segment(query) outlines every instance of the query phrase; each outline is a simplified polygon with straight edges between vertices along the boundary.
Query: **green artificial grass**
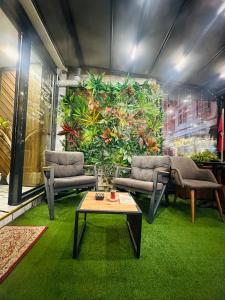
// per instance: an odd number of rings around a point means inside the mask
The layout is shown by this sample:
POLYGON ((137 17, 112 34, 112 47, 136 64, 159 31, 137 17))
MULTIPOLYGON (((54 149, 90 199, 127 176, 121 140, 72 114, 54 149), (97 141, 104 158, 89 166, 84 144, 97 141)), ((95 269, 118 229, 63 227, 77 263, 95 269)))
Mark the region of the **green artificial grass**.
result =
MULTIPOLYGON (((0 287, 0 300, 7 300, 27 299, 31 300, 72 299, 110 299, 176 299, 225 300, 225 224, 220 221, 217 211, 209 208, 198 208, 196 222, 193 226, 191 222, 190 207, 188 202, 180 201, 175 206, 161 207, 152 225, 147 223, 144 213, 143 218, 141 259, 135 259, 125 221, 125 216, 117 215, 88 215, 88 225, 82 245, 79 260, 72 260, 72 253, 75 206, 79 203, 82 195, 69 195, 56 203, 55 208, 56 216, 55 221, 49 221, 47 205, 43 203, 37 207, 27 212, 12 223, 16 225, 47 225, 48 229, 37 243, 12 272, 0 287)), ((147 210, 147 200, 139 199, 139 203, 145 213, 147 210)))

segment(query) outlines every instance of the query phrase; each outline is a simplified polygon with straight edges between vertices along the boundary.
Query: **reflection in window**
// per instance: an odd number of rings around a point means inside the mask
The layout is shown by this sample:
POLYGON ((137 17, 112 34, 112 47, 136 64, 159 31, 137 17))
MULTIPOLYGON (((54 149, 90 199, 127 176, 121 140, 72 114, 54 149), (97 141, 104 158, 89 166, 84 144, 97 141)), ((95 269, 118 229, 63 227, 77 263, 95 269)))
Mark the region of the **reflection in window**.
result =
POLYGON ((47 67, 32 49, 29 75, 28 98, 27 117, 24 160, 24 166, 23 185, 35 187, 40 185, 43 183, 42 170, 44 155, 44 151, 50 148, 51 134, 51 115, 52 93, 52 74, 47 67))
POLYGON ((11 154, 12 128, 13 117, 14 109, 15 87, 16 81, 16 67, 18 56, 18 33, 17 31, 6 16, 0 8, 0 146, 1 144, 0 153, 0 203, 8 203, 8 181, 10 168, 11 154))
POLYGON ((187 155, 189 154, 203 151, 207 149, 211 151, 216 151, 216 135, 217 113, 217 105, 215 99, 211 98, 210 100, 202 98, 203 99, 192 99, 192 96, 180 97, 178 101, 171 99, 164 100, 164 105, 165 119, 163 131, 164 139, 164 154, 175 155, 187 155))

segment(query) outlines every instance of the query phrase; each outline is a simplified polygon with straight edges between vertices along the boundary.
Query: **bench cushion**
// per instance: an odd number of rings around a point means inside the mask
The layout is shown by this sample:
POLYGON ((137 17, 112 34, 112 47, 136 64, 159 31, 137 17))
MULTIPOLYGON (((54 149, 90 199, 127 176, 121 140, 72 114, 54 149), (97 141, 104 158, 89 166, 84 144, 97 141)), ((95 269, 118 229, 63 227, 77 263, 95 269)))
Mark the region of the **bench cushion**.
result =
POLYGON ((64 177, 68 177, 82 175, 84 174, 84 171, 83 167, 84 163, 84 154, 81 152, 69 152, 51 151, 47 150, 46 152, 45 150, 45 155, 46 165, 53 165, 54 167, 54 177, 59 178, 64 177))
MULTIPOLYGON (((154 170, 169 171, 170 169, 170 160, 169 156, 134 156, 132 157, 131 170, 131 178, 136 179, 142 181, 153 181, 153 176, 154 170)), ((162 176, 159 176, 159 181, 163 182, 162 176)))
POLYGON ((95 176, 91 176, 81 175, 82 176, 78 176, 59 178, 55 178, 54 181, 54 187, 57 188, 63 188, 74 187, 74 188, 83 186, 87 185, 88 186, 95 186, 97 181, 97 179, 95 176))
MULTIPOLYGON (((131 188, 136 190, 148 192, 152 192, 153 190, 153 182, 150 182, 144 181, 128 178, 115 178, 113 181, 113 183, 114 187, 118 187, 131 188)), ((158 183, 157 188, 157 190, 161 190, 163 186, 163 184, 162 183, 158 183)))

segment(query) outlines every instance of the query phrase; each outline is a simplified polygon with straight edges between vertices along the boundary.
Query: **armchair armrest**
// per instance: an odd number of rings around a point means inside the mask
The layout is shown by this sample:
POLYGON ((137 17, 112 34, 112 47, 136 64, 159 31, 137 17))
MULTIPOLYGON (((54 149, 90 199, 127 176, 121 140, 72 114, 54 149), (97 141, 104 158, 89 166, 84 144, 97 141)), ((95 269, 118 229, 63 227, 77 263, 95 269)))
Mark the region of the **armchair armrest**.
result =
POLYGON ((157 174, 157 177, 160 175, 166 179, 168 181, 169 181, 170 173, 169 171, 160 170, 156 170, 153 172, 157 174))
POLYGON ((180 172, 179 169, 175 168, 174 168, 172 169, 171 170, 171 174, 172 178, 175 182, 175 184, 180 186, 183 187, 184 187, 183 180, 180 172))
POLYGON ((162 170, 154 170, 153 177, 153 183, 156 189, 158 183, 160 182, 164 184, 164 185, 168 183, 170 175, 170 172, 162 170), (162 176, 164 180, 160 181, 159 180, 159 176, 162 176))
POLYGON ((129 171, 127 170, 131 171, 131 168, 129 167, 125 167, 117 165, 116 168, 115 174, 115 178, 117 178, 118 177, 121 170, 126 170, 129 171))
POLYGON ((44 173, 45 178, 49 180, 50 180, 50 181, 53 185, 54 177, 54 166, 52 165, 50 166, 45 166, 42 168, 44 173))
POLYGON ((98 175, 97 171, 96 164, 92 164, 94 165, 85 165, 82 167, 87 168, 93 169, 94 176, 97 177, 98 175))

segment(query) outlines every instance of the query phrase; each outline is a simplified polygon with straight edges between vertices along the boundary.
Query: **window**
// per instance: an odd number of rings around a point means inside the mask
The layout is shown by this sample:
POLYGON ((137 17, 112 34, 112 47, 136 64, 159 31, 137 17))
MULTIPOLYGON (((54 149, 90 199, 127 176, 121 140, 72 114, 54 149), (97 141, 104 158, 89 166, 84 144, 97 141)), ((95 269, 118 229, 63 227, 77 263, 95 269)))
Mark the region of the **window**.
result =
POLYGON ((6 16, 0 8, 0 26, 1 30, 0 39, 0 142, 1 146, 0 151, 0 182, 1 202, 7 203, 8 199, 8 177, 10 170, 11 154, 12 132, 13 119, 14 109, 15 87, 16 83, 16 69, 18 54, 18 33, 17 31, 6 16))
POLYGON ((178 125, 181 125, 187 123, 187 113, 186 108, 181 108, 183 109, 179 109, 178 114, 178 125))
POLYGON ((41 185, 43 182, 42 173, 42 169, 44 158, 44 152, 46 149, 50 149, 51 135, 52 113, 51 109, 52 101, 52 90, 53 74, 36 53, 32 46, 29 75, 28 98, 25 145, 24 160, 23 186, 30 187, 35 187, 41 185))
POLYGON ((203 119, 210 116, 212 112, 212 107, 210 106, 212 106, 210 101, 197 101, 196 104, 196 116, 199 118, 203 118, 203 119))

